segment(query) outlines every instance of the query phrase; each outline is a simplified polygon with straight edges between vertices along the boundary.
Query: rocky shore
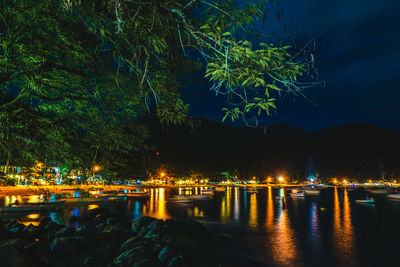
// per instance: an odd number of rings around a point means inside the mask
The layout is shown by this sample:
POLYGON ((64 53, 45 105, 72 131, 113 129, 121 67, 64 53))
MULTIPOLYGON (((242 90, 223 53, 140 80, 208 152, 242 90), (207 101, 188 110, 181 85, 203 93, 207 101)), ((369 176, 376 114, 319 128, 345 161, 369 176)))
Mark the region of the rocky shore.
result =
POLYGON ((186 266, 218 266, 214 251, 215 251, 216 241, 215 236, 201 224, 190 219, 176 219, 160 220, 149 217, 142 217, 132 223, 130 219, 123 217, 96 218, 86 223, 82 223, 79 228, 67 227, 54 222, 48 217, 44 217, 38 226, 26 226, 15 221, 0 221, 0 266, 55 266, 59 267, 68 266, 110 266, 114 267, 133 266, 167 266, 171 267, 186 266))

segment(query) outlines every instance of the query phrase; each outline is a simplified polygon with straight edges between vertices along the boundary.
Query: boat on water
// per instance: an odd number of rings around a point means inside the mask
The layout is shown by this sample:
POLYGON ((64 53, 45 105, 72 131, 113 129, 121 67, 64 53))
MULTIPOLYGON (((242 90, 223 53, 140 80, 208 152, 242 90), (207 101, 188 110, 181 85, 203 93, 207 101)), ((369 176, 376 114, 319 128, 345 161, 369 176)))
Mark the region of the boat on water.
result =
POLYGON ((390 199, 400 200, 400 193, 396 193, 398 194, 388 194, 386 197, 390 199))
POLYGON ((372 194, 379 195, 385 195, 390 193, 390 190, 386 188, 373 188, 375 189, 371 189, 365 190, 368 192, 372 194))
POLYGON ((24 212, 43 211, 48 211, 55 210, 61 207, 61 204, 65 203, 64 202, 64 201, 57 201, 53 202, 33 203, 14 204, 9 206, 1 207, 0 210, 2 212, 24 212))
POLYGON ((214 190, 212 189, 203 189, 202 191, 201 189, 201 194, 206 194, 210 195, 214 194, 214 190))
POLYGON ((247 193, 258 193, 258 190, 256 189, 246 189, 247 193))
POLYGON ((306 193, 303 191, 300 191, 296 192, 292 192, 291 191, 290 196, 295 197, 305 197, 306 193))
POLYGON ((362 199, 355 200, 356 203, 367 204, 374 204, 375 200, 372 198, 370 199, 366 199, 362 200, 362 199))
POLYGON ((226 187, 218 186, 213 189, 217 192, 225 192, 226 191, 226 187))
POLYGON ((319 195, 321 192, 321 190, 316 188, 307 188, 302 190, 304 191, 306 195, 319 195))

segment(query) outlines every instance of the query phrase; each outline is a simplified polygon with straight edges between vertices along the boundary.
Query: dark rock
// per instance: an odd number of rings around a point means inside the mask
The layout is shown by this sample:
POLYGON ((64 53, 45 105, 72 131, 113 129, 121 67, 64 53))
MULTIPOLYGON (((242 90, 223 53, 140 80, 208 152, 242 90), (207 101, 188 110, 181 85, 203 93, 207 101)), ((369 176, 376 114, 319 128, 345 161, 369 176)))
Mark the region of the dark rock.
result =
POLYGON ((39 227, 38 225, 38 230, 41 231, 49 222, 53 222, 52 221, 50 217, 44 217, 40 222, 39 227))
POLYGON ((155 267, 160 266, 157 261, 152 260, 154 259, 149 259, 145 258, 147 259, 143 259, 136 262, 131 266, 136 267, 155 267))
POLYGON ((88 266, 97 266, 99 265, 97 260, 93 257, 88 257, 84 260, 83 265, 88 266))
POLYGON ((174 248, 173 249, 171 245, 167 245, 159 252, 158 257, 158 258, 160 262, 165 264, 171 259, 175 256, 177 256, 178 252, 174 248))
POLYGON ((19 248, 23 247, 23 243, 22 239, 14 239, 10 240, 5 240, 0 243, 0 262, 1 266, 23 266, 23 257, 21 253, 19 248))
POLYGON ((51 254, 54 257, 58 257, 63 256, 72 255, 76 253, 82 253, 82 249, 85 249, 84 246, 87 242, 84 237, 58 237, 52 241, 49 247, 51 254))
POLYGON ((73 236, 75 232, 75 228, 69 227, 64 227, 62 228, 55 233, 55 237, 62 237, 73 236))
POLYGON ((190 266, 185 260, 183 256, 182 255, 178 255, 180 256, 177 256, 173 258, 168 262, 167 266, 170 267, 185 267, 190 266))
POLYGON ((74 236, 81 236, 83 237, 88 236, 89 232, 86 226, 84 225, 81 226, 75 231, 74 236))
POLYGON ((143 244, 139 244, 135 247, 124 252, 115 258, 113 262, 115 264, 118 266, 132 266, 133 264, 138 262, 144 258, 151 258, 156 260, 156 254, 155 256, 152 250, 151 243, 141 243, 143 244))
POLYGON ((157 219, 151 217, 145 216, 144 216, 140 218, 139 219, 132 223, 132 230, 134 233, 138 233, 141 227, 146 227, 152 222, 157 219))
POLYGON ((143 258, 145 254, 145 253, 144 249, 140 247, 138 247, 128 250, 121 254, 113 260, 114 261, 112 262, 118 266, 131 266, 136 262, 143 258))
POLYGON ((51 221, 49 222, 44 226, 43 231, 47 232, 48 233, 52 233, 54 234, 60 229, 64 227, 52 221, 51 221))

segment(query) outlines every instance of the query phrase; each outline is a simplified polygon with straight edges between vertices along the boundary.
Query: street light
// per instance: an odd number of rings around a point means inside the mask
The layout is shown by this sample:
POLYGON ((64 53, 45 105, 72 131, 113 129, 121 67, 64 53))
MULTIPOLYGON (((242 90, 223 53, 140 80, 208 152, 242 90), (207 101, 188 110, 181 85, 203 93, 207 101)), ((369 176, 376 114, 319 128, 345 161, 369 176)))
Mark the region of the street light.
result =
POLYGON ((285 179, 281 176, 279 176, 278 179, 278 181, 282 183, 284 180, 285 179))

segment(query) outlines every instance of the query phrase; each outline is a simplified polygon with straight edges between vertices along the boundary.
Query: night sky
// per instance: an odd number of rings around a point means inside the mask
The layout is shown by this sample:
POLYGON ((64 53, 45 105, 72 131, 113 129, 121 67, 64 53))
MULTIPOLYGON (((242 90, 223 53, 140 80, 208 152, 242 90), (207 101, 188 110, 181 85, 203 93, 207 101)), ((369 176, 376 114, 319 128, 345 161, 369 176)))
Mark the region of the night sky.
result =
MULTIPOLYGON (((300 47, 315 38, 316 49, 315 56, 319 66, 319 76, 321 81, 325 80, 327 85, 323 88, 319 87, 308 89, 303 93, 317 105, 314 105, 302 97, 285 97, 278 102, 278 111, 263 124, 284 123, 300 127, 307 131, 313 131, 337 125, 358 122, 365 122, 388 128, 400 129, 400 69, 398 65, 400 61, 400 19, 398 13, 400 9, 400 1, 392 0, 337 0, 333 1, 311 0, 282 0, 281 4, 284 12, 283 21, 287 22, 294 21, 296 36, 296 42, 300 47)), ((209 84, 204 81, 194 87, 201 87, 201 92, 190 96, 191 115, 198 116, 220 121, 223 115, 221 111, 225 98, 216 96, 208 90, 209 84)))

